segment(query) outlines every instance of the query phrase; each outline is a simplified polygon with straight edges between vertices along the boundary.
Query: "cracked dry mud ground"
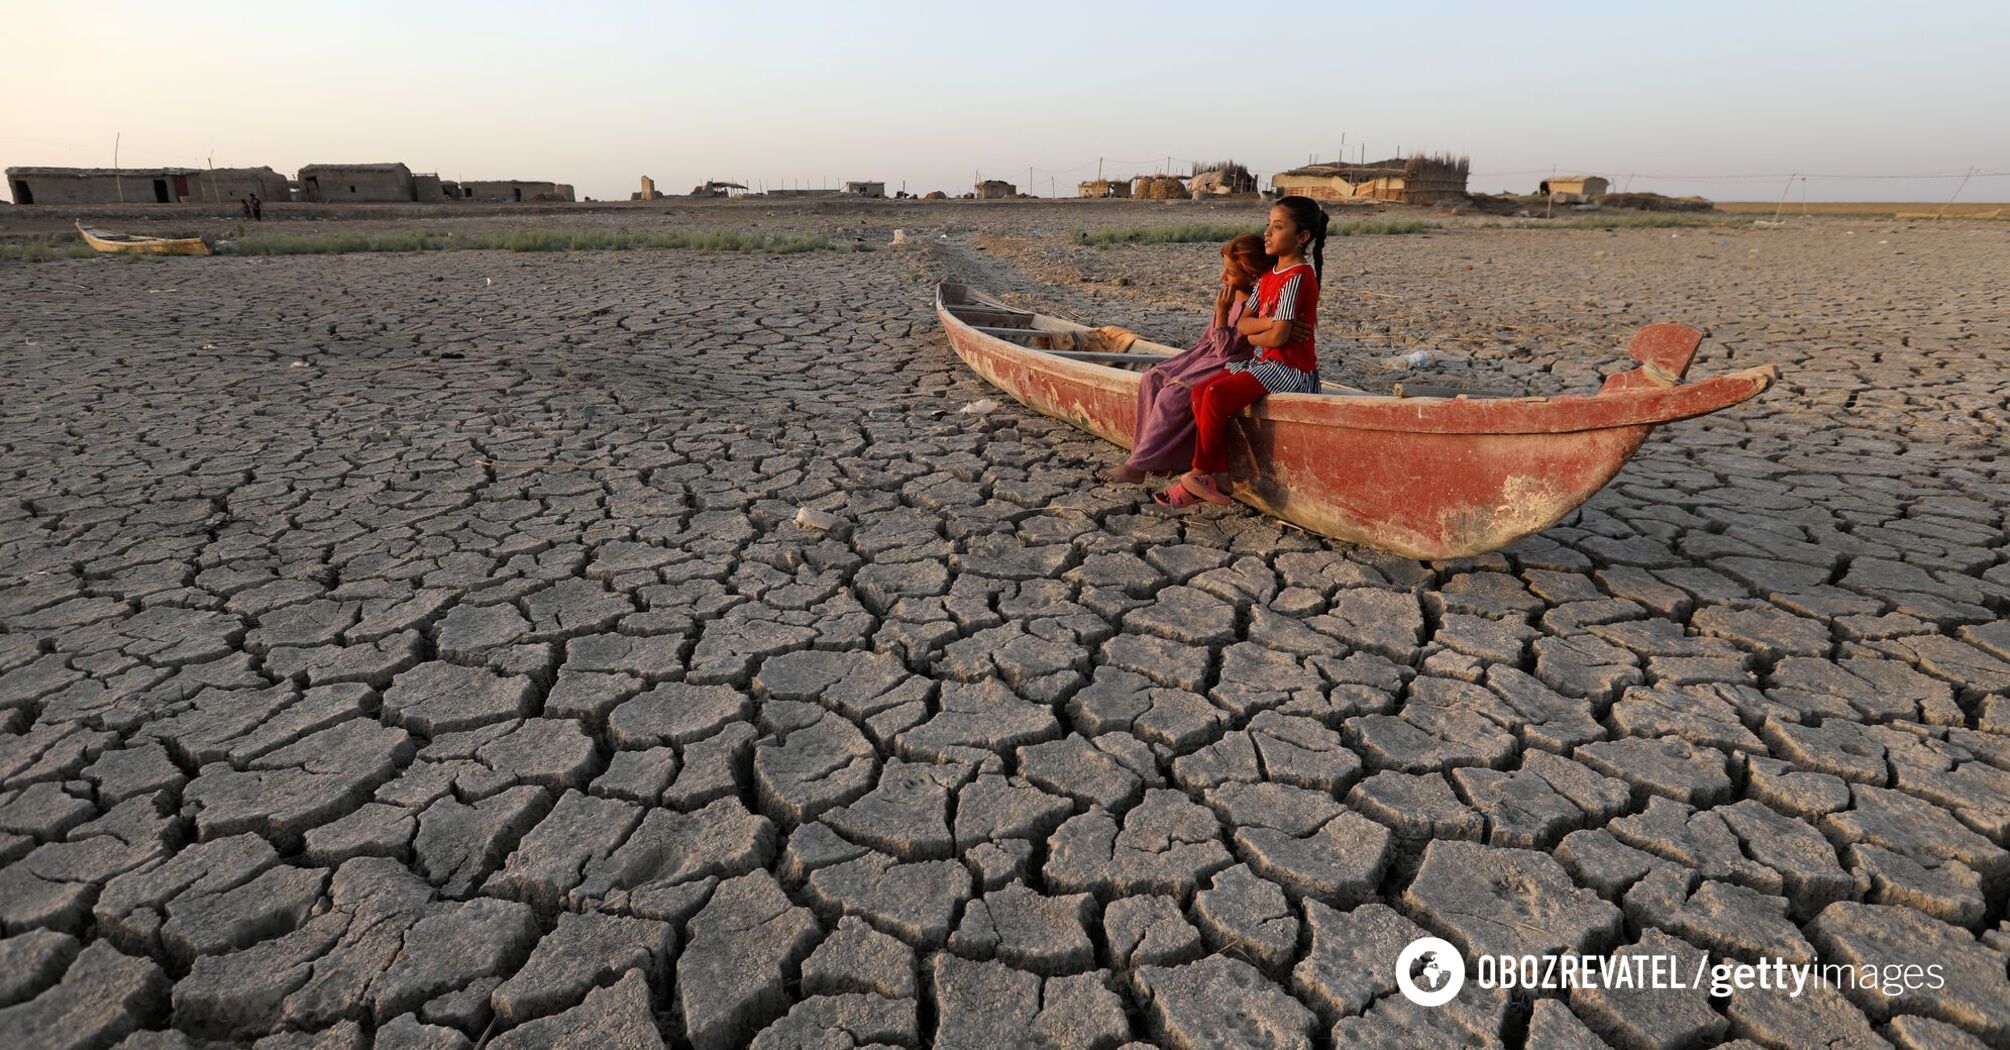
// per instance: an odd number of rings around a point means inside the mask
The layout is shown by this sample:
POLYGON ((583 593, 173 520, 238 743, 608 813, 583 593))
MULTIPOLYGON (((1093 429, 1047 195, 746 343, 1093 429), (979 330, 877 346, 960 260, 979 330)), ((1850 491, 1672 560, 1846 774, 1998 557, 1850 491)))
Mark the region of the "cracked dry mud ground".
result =
POLYGON ((1713 328, 1697 373, 1771 359, 1788 377, 1756 404, 1661 431, 1610 488, 1561 526, 1493 557, 1426 565, 1319 540, 1238 510, 1170 521, 1089 476, 1114 450, 1011 404, 981 419, 954 410, 991 392, 953 361, 928 309, 929 281, 952 268, 1063 311, 1178 334, 1198 317, 1142 290, 1204 291, 1208 245, 1085 253, 1055 242, 1000 259, 960 240, 924 253, 452 255, 58 264, 0 269, 0 1042, 9 1047, 541 1047, 1158 1046, 1965 1047, 2010 1045, 2010 641, 2003 463, 2006 232, 1827 225, 1772 235, 1459 233, 1338 243, 1323 351, 1342 370, 1382 350, 1458 340, 1470 380, 1551 390, 1587 387, 1638 323, 1677 316, 1713 328), (1471 952, 1578 951, 1945 965, 1945 987, 1917 993, 1588 993, 1517 1000, 1471 988, 1443 1010, 1413 1008, 1392 987, 1396 950, 1427 930, 1471 952), (844 519, 827 535, 792 524, 803 505, 844 519), (1143 275, 1128 293, 1081 266, 1143 275))

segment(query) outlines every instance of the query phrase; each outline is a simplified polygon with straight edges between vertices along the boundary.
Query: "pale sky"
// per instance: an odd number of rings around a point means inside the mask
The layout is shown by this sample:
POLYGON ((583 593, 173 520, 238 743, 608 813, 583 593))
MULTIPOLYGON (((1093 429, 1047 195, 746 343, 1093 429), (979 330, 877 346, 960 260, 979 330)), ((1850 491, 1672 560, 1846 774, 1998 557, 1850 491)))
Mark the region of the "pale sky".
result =
POLYGON ((1961 190, 1962 201, 2010 200, 2010 3, 1355 3, 1268 5, 1130 0, 1060 3, 487 2, 354 0, 339 4, 0 0, 0 165, 110 166, 116 137, 124 166, 270 166, 291 176, 303 163, 400 161, 447 177, 547 179, 573 183, 581 196, 625 199, 644 173, 675 194, 706 178, 810 186, 870 178, 915 192, 968 190, 975 172, 1065 194, 1098 169, 1116 177, 1228 155, 1264 174, 1365 145, 1369 159, 1426 148, 1470 155, 1474 191, 1529 190, 1550 171, 1607 175, 1617 187, 1736 200, 1776 200, 1791 173, 1808 173, 1807 200, 1943 200, 1959 178, 1867 179, 1834 176, 1984 174, 1961 190))

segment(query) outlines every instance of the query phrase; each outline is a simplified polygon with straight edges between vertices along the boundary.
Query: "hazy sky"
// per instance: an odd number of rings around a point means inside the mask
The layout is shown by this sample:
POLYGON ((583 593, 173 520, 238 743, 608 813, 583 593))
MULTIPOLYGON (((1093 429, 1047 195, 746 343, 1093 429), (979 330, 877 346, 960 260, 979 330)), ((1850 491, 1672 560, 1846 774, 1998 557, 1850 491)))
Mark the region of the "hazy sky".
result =
MULTIPOLYGON (((1634 188, 1728 199, 1777 199, 1790 172, 1828 176, 2010 172, 2010 3, 1410 3, 1262 5, 1131 0, 1061 3, 452 2, 242 3, 0 0, 0 165, 109 166, 117 133, 125 166, 271 166, 290 175, 306 162, 399 161, 449 177, 571 181, 581 196, 625 198, 643 173, 673 193, 706 178, 809 185, 870 178, 913 191, 966 191, 975 172, 1063 192, 1103 168, 1117 176, 1230 155, 1263 174, 1365 145, 1369 159, 1423 148, 1471 155, 1474 191, 1529 190, 1550 170, 1603 174, 1634 188)), ((1953 179, 1808 180, 1809 200, 1944 200, 1953 179)), ((1972 180, 1961 200, 2010 200, 2010 176, 1972 180)))

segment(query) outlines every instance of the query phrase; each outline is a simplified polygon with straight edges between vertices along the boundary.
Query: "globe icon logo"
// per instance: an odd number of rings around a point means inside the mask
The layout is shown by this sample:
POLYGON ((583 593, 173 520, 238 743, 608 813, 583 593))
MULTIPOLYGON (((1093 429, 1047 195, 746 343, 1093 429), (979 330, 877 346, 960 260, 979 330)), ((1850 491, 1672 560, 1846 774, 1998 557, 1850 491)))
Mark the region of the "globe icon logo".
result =
POLYGON ((1465 962, 1455 947, 1441 938, 1421 937, 1408 944, 1398 956, 1395 969, 1396 984, 1406 998, 1420 1006, 1433 1007, 1449 1002, 1457 993, 1465 980, 1465 962))

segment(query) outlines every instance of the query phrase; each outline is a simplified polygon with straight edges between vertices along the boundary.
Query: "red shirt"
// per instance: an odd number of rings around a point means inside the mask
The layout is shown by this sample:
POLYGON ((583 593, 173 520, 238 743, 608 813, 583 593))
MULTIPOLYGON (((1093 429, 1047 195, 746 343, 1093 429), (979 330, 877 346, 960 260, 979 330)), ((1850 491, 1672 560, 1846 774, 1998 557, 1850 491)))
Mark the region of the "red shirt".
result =
MULTIPOLYGON (((1302 263, 1282 270, 1271 270, 1262 275, 1250 297, 1252 315, 1263 319, 1302 320, 1310 327, 1316 326, 1319 286, 1313 266, 1302 263)), ((1272 348, 1258 348, 1258 358, 1272 360, 1302 372, 1316 371, 1316 359, 1313 337, 1309 336, 1272 348)))

